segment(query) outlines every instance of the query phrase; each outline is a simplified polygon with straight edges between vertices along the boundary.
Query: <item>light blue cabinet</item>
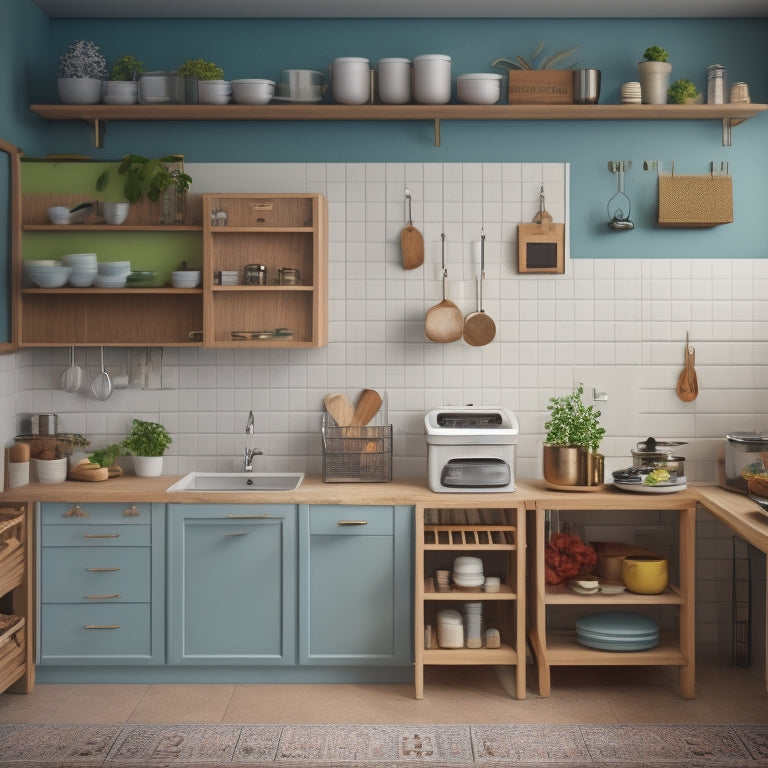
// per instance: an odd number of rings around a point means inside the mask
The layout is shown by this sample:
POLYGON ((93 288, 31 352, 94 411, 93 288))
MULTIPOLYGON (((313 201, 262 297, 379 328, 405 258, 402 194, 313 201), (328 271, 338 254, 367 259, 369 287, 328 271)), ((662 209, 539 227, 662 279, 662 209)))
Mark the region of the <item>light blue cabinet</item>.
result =
POLYGON ((169 650, 171 664, 240 665, 286 665, 296 663, 296 575, 297 563, 296 530, 297 507, 293 505, 250 505, 186 504, 169 506, 169 650))
POLYGON ((299 602, 300 630, 300 663, 316 665, 409 665, 412 661, 412 507, 311 505, 300 507, 300 579, 299 602))
POLYGON ((81 504, 45 503, 40 505, 38 520, 39 557, 38 562, 39 605, 38 662, 41 666, 101 665, 114 666, 145 664, 155 665, 164 663, 165 570, 164 521, 165 504, 81 504))

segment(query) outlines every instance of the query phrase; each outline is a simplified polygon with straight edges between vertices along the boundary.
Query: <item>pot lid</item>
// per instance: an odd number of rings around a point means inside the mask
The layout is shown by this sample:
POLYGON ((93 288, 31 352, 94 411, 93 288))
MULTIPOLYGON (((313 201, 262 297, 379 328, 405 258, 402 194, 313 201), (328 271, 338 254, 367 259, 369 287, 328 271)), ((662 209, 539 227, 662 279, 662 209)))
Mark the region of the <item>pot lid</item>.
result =
POLYGON ((762 431, 764 432, 751 431, 753 432, 744 431, 746 432, 734 432, 727 435, 728 440, 735 443, 754 444, 758 445, 768 443, 768 432, 762 431))
POLYGON ((649 437, 644 441, 638 442, 636 445, 637 452, 660 453, 667 453, 679 446, 687 444, 685 442, 675 441, 657 441, 654 437, 649 437))

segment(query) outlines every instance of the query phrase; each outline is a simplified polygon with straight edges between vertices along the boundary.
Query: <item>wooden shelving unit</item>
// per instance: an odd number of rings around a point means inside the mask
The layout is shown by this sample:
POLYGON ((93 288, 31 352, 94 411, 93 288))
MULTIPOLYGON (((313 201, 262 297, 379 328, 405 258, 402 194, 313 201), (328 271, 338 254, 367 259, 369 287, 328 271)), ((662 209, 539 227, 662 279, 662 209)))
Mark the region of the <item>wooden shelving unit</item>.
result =
POLYGON ((415 527, 415 690, 417 700, 423 698, 423 674, 425 665, 507 665, 515 668, 515 694, 518 699, 525 698, 525 508, 521 505, 501 508, 462 510, 417 507, 415 527), (500 648, 440 648, 437 644, 436 614, 442 608, 455 607, 458 611, 467 600, 483 602, 486 626, 498 628, 502 639, 500 648), (450 568, 454 555, 471 553, 483 559, 487 575, 498 575, 501 579, 500 592, 488 593, 484 591, 452 588, 449 592, 436 591, 432 574, 438 568, 450 568), (431 643, 426 647, 425 627, 431 626, 431 643), (468 521, 464 524, 456 524, 457 514, 468 521), (493 523, 475 522, 478 518, 483 519, 493 518, 493 523))

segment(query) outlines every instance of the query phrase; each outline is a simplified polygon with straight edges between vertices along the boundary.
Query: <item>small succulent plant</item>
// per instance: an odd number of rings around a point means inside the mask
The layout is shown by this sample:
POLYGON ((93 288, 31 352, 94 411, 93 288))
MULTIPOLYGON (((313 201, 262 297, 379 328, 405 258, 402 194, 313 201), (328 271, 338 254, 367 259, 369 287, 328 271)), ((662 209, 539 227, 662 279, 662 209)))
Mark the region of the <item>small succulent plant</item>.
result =
POLYGON ((119 57, 114 61, 109 74, 110 81, 129 81, 136 80, 140 74, 144 72, 144 63, 131 55, 125 55, 119 57))
POLYGON ((65 53, 59 57, 59 63, 57 71, 57 78, 82 78, 107 79, 107 66, 105 57, 101 54, 98 46, 91 41, 78 40, 69 45, 65 53))
POLYGON ((697 90, 693 82, 687 79, 680 79, 672 83, 668 91, 669 100, 675 104, 695 103, 701 100, 701 96, 697 90))

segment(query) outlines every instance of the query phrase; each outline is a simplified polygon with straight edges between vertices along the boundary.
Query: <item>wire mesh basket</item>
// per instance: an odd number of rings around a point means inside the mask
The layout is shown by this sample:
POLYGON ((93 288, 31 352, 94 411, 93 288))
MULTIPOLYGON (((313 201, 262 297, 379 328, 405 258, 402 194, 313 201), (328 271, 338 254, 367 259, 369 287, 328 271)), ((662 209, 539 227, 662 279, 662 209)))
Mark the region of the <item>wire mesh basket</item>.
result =
POLYGON ((392 482, 392 425, 356 427, 339 427, 327 413, 323 416, 322 430, 323 474, 323 482, 392 482))

